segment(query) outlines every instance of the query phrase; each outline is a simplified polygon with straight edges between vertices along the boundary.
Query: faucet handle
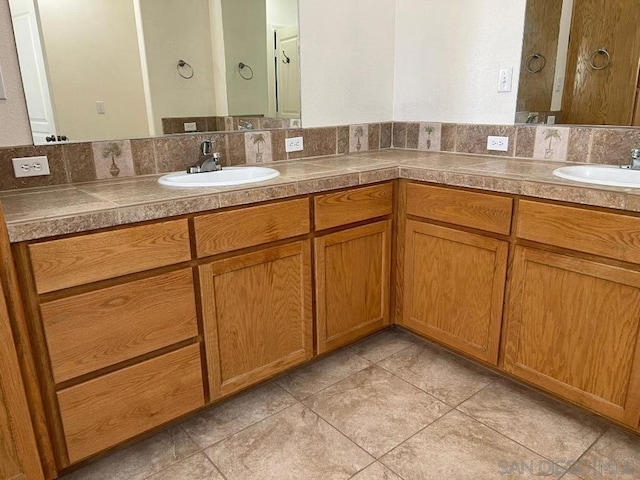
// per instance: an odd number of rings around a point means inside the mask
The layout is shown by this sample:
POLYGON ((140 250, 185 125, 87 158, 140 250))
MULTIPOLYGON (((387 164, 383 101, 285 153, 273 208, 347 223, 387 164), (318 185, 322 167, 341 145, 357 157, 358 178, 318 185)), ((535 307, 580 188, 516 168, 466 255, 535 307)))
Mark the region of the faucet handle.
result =
POLYGON ((210 155, 212 152, 215 141, 210 140, 206 140, 202 142, 201 147, 201 154, 204 155, 210 155))

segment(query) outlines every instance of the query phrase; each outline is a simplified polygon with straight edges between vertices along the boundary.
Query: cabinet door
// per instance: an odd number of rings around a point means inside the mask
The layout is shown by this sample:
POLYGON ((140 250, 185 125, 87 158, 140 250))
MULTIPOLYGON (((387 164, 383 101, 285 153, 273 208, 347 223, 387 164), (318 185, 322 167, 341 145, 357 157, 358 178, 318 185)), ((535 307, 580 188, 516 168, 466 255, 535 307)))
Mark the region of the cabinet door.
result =
POLYGON ((32 428, 17 358, 3 291, 0 287, 0 480, 34 480, 43 478, 39 457, 32 428))
POLYGON ((391 221, 388 220, 331 234, 315 239, 316 255, 316 279, 318 336, 318 352, 322 353, 342 346, 383 327, 389 323, 390 251, 391 221))
POLYGON ((404 312, 403 324, 429 337, 488 363, 497 364, 504 295, 508 249, 507 242, 456 230, 409 220, 406 232, 405 265, 404 312))
POLYGON ((615 419, 637 427, 640 408, 640 359, 637 353, 638 330, 640 322, 640 272, 528 248, 516 247, 510 291, 505 352, 505 369, 510 372, 547 390, 615 419))
POLYGON ((311 358, 313 354, 311 291, 310 244, 307 240, 214 262, 200 267, 200 276, 209 379, 212 398, 222 397, 258 382, 311 358))

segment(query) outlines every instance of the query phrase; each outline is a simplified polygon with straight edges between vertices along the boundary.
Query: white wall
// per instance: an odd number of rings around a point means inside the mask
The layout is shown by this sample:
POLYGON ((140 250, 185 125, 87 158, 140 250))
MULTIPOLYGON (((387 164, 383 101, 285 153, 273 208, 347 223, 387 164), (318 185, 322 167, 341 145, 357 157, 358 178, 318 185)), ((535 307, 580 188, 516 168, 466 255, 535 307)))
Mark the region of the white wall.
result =
POLYGON ((298 9, 297 0, 266 0, 267 22, 268 25, 288 26, 296 26, 298 23, 298 9))
MULTIPOLYGON (((162 133, 161 119, 169 117, 212 116, 216 115, 212 58, 212 50, 209 8, 209 0, 204 0, 142 0, 141 9, 150 85, 150 90, 156 133, 162 133), (179 59, 188 62, 194 69, 194 77, 188 80, 179 76, 176 66, 179 59)), ((182 69, 187 77, 190 73, 190 69, 182 69)))
POLYGON ((68 136, 72 140, 112 139, 145 136, 149 134, 134 11, 132 0, 38 0, 51 87, 54 94, 54 107, 59 134, 68 136), (98 115, 96 109, 96 101, 105 101, 106 115, 98 115))
POLYGON ((30 128, 18 62, 11 21, 8 0, 0 0, 0 67, 3 76, 7 99, 0 101, 0 146, 28 145, 33 143, 30 128))
POLYGON ((302 119, 304 127, 310 127, 354 123, 389 121, 393 119, 395 0, 299 0, 300 16, 302 119))
POLYGON ((551 104, 551 110, 561 110, 562 106, 562 101, 564 90, 564 80, 566 72, 570 35, 574 0, 564 0, 562 10, 558 42, 557 61, 556 59, 554 87, 551 104), (559 89, 555 89, 557 84, 561 85, 559 89))
POLYGON ((517 97, 517 73, 520 67, 526 0, 397 0, 395 85, 394 90, 394 119, 400 121, 428 121, 478 123, 513 124, 517 97), (514 76, 512 93, 497 93, 499 68, 513 68, 514 76))

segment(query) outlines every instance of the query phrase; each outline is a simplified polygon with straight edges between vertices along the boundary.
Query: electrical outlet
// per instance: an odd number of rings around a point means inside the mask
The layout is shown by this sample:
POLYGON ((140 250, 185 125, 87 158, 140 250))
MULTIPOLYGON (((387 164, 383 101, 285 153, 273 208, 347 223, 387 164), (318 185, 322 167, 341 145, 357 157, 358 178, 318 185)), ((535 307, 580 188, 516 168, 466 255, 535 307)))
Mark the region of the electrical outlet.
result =
POLYGON ((293 152, 302 151, 304 148, 303 137, 292 137, 294 138, 289 138, 285 139, 285 146, 286 152, 293 152))
POLYGON ((197 131, 197 127, 196 122, 186 122, 188 123, 184 123, 184 131, 187 132, 193 132, 197 131))
POLYGON ((12 160, 15 178, 41 176, 50 175, 50 171, 47 156, 38 156, 36 157, 13 158, 12 160))
POLYGON ((96 101, 96 108, 97 114, 103 115, 106 114, 105 106, 105 102, 103 101, 96 101))
POLYGON ((552 115, 549 115, 547 118, 547 124, 552 125, 556 123, 556 116, 552 115))
POLYGON ((488 136, 487 143, 487 150, 498 151, 504 151, 504 152, 508 151, 509 143, 509 137, 493 136, 488 136))

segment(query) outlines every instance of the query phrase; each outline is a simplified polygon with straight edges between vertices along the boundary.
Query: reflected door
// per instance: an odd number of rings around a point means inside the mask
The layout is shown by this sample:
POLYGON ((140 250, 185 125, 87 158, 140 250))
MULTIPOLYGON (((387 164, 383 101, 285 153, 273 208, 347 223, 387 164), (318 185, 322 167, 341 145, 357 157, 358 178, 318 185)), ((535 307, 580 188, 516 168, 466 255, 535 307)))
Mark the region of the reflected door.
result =
POLYGON ((293 27, 277 30, 277 37, 277 111, 279 117, 294 118, 300 118, 300 104, 299 81, 300 77, 299 66, 299 37, 298 28, 293 27))
POLYGON ((47 137, 57 138, 53 107, 39 28, 34 0, 9 0, 18 54, 33 138, 36 145, 47 143, 47 137))

